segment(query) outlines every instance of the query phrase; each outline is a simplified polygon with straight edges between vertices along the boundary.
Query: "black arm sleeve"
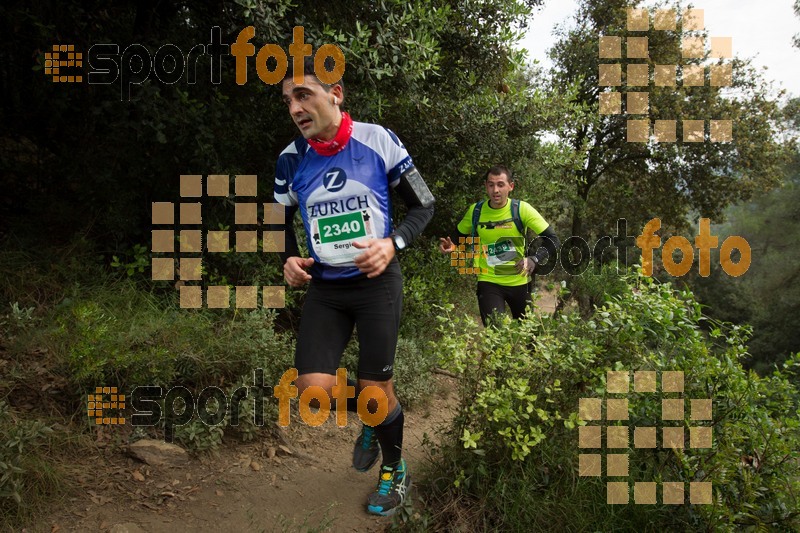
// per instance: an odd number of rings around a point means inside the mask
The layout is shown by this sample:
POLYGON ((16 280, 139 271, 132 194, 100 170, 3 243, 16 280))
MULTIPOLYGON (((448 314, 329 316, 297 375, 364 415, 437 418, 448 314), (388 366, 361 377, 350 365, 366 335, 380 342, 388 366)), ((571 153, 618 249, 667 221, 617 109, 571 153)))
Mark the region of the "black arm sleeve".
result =
POLYGON ((538 247, 533 255, 539 263, 544 262, 549 256, 556 257, 557 250, 561 247, 560 240, 550 225, 538 236, 542 238, 542 246, 538 247))
POLYGON ((394 233, 402 237, 407 245, 411 243, 424 229, 433 217, 435 200, 416 168, 412 167, 401 175, 400 181, 395 189, 408 208, 407 214, 397 227, 394 233))
POLYGON ((278 224, 272 225, 272 230, 284 232, 284 251, 279 253, 283 265, 290 256, 300 256, 299 249, 293 223, 295 214, 298 210, 298 206, 286 206, 284 213, 284 224, 278 224))

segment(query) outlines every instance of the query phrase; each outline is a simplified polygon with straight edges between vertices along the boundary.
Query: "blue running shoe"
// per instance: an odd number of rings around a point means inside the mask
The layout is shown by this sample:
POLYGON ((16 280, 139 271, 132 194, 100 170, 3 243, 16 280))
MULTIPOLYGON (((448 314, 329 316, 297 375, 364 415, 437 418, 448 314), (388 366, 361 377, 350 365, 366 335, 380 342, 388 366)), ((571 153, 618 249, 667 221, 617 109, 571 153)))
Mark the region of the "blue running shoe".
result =
POLYGON ((380 448, 374 427, 366 425, 362 425, 362 431, 355 443, 353 454, 353 467, 360 472, 365 472, 371 469, 375 465, 378 460, 380 452, 380 448))
POLYGON ((391 516, 401 507, 411 486, 411 478, 407 471, 407 466, 405 460, 401 459, 400 463, 396 467, 384 466, 381 469, 377 490, 369 496, 367 509, 369 513, 384 516, 391 516))

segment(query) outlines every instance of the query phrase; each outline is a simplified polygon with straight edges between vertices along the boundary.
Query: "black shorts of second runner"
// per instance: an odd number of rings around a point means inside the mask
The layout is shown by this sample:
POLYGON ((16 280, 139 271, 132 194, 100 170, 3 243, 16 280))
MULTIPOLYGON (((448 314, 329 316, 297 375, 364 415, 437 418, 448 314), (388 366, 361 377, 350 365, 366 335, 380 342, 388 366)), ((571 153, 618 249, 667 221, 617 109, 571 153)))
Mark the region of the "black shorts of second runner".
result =
POLYGON ((527 305, 531 300, 531 296, 528 284, 513 286, 504 286, 489 282, 483 281, 479 281, 477 285, 477 292, 479 308, 483 325, 487 326, 487 320, 491 314, 495 312, 500 313, 505 313, 505 303, 507 303, 514 318, 519 319, 524 315, 527 305))
POLYGON ((380 276, 373 278, 360 278, 352 280, 334 281, 311 280, 303 307, 295 357, 295 365, 299 375, 311 373, 323 373, 335 375, 339 367, 342 354, 353 332, 353 326, 357 327, 359 346, 358 378, 376 381, 386 381, 392 378, 402 306, 402 276, 398 262, 395 258, 380 276))

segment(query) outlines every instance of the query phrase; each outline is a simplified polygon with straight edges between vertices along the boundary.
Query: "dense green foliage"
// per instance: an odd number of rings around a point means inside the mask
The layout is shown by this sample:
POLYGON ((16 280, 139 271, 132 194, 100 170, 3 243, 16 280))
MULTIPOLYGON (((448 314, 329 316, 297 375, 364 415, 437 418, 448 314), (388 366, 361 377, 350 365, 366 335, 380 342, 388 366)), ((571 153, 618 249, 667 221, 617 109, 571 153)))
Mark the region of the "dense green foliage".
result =
MULTIPOLYGON (((135 245, 149 243, 149 202, 177 200, 179 174, 259 174, 259 197, 271 198, 271 179, 277 155, 297 133, 279 97, 278 88, 260 82, 251 57, 247 84, 235 85, 233 56, 223 58, 220 85, 210 84, 208 56, 199 61, 194 85, 182 79, 171 86, 152 79, 131 88, 130 100, 120 98, 120 78, 110 85, 53 84, 42 72, 45 51, 52 43, 69 42, 85 52, 96 43, 117 43, 122 51, 131 43, 142 43, 153 54, 166 42, 186 51, 196 44, 209 42, 212 26, 221 26, 222 42, 231 44, 244 26, 256 26, 255 47, 274 42, 287 49, 294 25, 305 27, 305 40, 315 48, 326 43, 339 44, 345 55, 346 107, 357 120, 379 122, 399 133, 435 193, 446 190, 440 225, 450 226, 450 209, 474 197, 478 176, 488 164, 503 161, 512 166, 531 166, 540 144, 535 136, 554 107, 542 93, 531 94, 526 77, 513 73, 524 57, 508 45, 523 27, 535 0, 494 0, 490 2, 402 2, 394 0, 331 6, 310 2, 248 1, 203 7, 176 3, 72 3, 58 6, 17 2, 2 5, 2 84, 0 88, 1 185, 8 193, 0 207, 15 233, 49 231, 53 242, 64 242, 75 230, 90 228, 91 237, 109 255, 121 256, 135 245)), ((230 202, 221 201, 204 209, 205 226, 231 225, 230 202)))
MULTIPOLYGON (((719 227, 720 242, 731 235, 742 236, 749 242, 752 252, 752 264, 749 270, 739 278, 727 277, 719 267, 718 249, 712 255, 711 262, 714 267, 709 278, 691 277, 690 282, 700 301, 707 305, 709 315, 738 324, 747 323, 753 325, 753 336, 749 346, 750 357, 747 363, 762 374, 770 372, 772 368, 800 349, 800 336, 794 319, 800 311, 800 260, 796 244, 800 231, 800 144, 796 144, 792 159, 785 165, 781 174, 781 185, 773 190, 756 196, 749 202, 731 207, 726 211, 727 221, 719 227)), ((795 144, 800 133, 800 99, 792 99, 783 109, 795 144)))
POLYGON ((729 222, 723 227, 720 238, 730 235, 744 235, 752 245, 754 261, 749 271, 740 278, 729 278, 717 267, 708 279, 695 279, 692 284, 697 287, 699 298, 709 306, 709 314, 735 323, 750 323, 753 327, 753 338, 749 345, 749 364, 761 373, 768 373, 775 364, 779 364, 800 347, 800 336, 794 319, 800 311, 800 285, 797 281, 799 260, 795 238, 800 234, 798 204, 799 198, 797 182, 790 182, 781 188, 759 197, 752 202, 729 211, 729 222))
MULTIPOLYGON (((121 79, 109 85, 51 83, 44 73, 44 53, 60 42, 84 52, 97 43, 142 44, 153 54, 168 42, 185 51, 210 39, 212 27, 220 26, 223 43, 233 43, 242 27, 256 26, 255 47, 274 42, 287 50, 294 26, 303 25, 306 43, 340 45, 346 58, 345 107, 356 120, 381 123, 399 134, 437 199, 435 218, 423 236, 400 258, 405 278, 404 311, 395 377, 401 402, 411 408, 427 400, 437 360, 461 374, 459 414, 434 459, 426 490, 428 526, 461 529, 724 529, 762 526, 797 527, 797 375, 797 263, 791 239, 797 235, 797 158, 789 163, 783 187, 733 210, 722 234, 743 234, 753 243, 754 264, 742 280, 713 277, 694 282, 699 299, 648 279, 623 277, 609 269, 568 280, 562 295, 570 293, 578 308, 486 330, 476 329, 473 280, 458 275, 435 249, 437 240, 481 193, 482 176, 489 164, 506 163, 518 179, 514 195, 532 202, 562 237, 613 234, 617 218, 627 218, 631 234, 651 217, 662 217, 666 229, 688 229, 688 216, 715 217, 730 205, 780 182, 791 135, 780 137, 784 123, 799 125, 796 100, 779 116, 777 98, 746 62, 735 59, 733 93, 708 86, 650 91, 652 119, 703 113, 734 120, 735 144, 625 143, 623 119, 599 114, 597 36, 622 34, 628 0, 584 0, 576 28, 565 31, 552 51, 556 68, 548 73, 524 65, 525 57, 512 47, 541 0, 387 0, 330 4, 301 0, 245 0, 199 4, 151 1, 2 3, 0 11, 0 255, 0 527, 15 527, 67 482, 54 465, 70 462, 64 444, 95 430, 85 415, 85 397, 96 385, 186 387, 195 393, 212 384, 228 393, 253 383, 253 369, 263 368, 265 384, 274 385, 291 362, 303 290, 288 290, 285 310, 180 310, 174 282, 150 280, 151 201, 177 202, 180 174, 258 174, 258 202, 271 200, 273 171, 278 154, 297 134, 275 87, 260 82, 251 57, 247 85, 235 84, 233 57, 223 59, 220 85, 210 83, 208 57, 197 63, 197 83, 148 81, 121 97, 121 79), (577 398, 603 396, 606 369, 686 370, 686 397, 714 398, 714 446, 680 453, 630 450, 632 479, 715 481, 714 506, 607 506, 601 480, 577 477, 577 398), (703 317, 702 304, 712 316, 737 323, 726 326, 703 317), (763 377, 742 370, 743 360, 758 367, 763 377)), ((204 284, 284 285, 277 254, 203 253, 204 284)), ((254 402, 240 402, 236 427, 230 411, 214 426, 195 420, 175 428, 175 440, 194 452, 214 451, 224 442, 265 437, 252 418, 254 402)), ((202 229, 233 229, 233 197, 204 199, 202 229)), ((674 32, 649 32, 652 65, 678 62, 679 42, 674 32)), ((630 425, 653 423, 661 407, 655 396, 633 395, 630 425)), ((116 446, 149 433, 161 437, 165 420, 157 428, 117 434, 116 446)), ((342 364, 353 370, 359 345, 348 345, 342 364)), ((266 402, 266 424, 275 419, 276 407, 266 402)))
MULTIPOLYGON (((294 334, 279 324, 276 310, 180 310, 173 292, 161 295, 142 289, 143 282, 130 279, 124 267, 114 274, 96 273, 92 284, 77 270, 45 274, 32 257, 8 257, 3 265, 9 272, 26 271, 34 274, 26 283, 4 288, 11 295, 26 299, 36 282, 46 287, 60 286, 65 295, 57 305, 39 310, 14 303, 0 314, 0 400, 0 428, 0 508, 11 517, 28 517, 40 502, 52 496, 64 482, 54 467, 59 453, 74 449, 62 445, 74 435, 89 434, 97 428, 86 416, 86 397, 98 386, 115 386, 129 395, 135 386, 160 385, 165 393, 175 386, 187 387, 196 400, 205 387, 219 387, 230 400, 238 388, 247 387, 249 392, 235 412, 230 401, 220 422, 210 425, 195 416, 186 424, 162 417, 155 427, 123 428, 114 432, 117 447, 144 436, 163 438, 166 425, 173 426, 175 441, 194 453, 213 452, 224 443, 266 438, 277 419, 277 402, 270 392, 294 361, 294 334), (251 387, 259 384, 254 375, 257 370, 263 371, 264 405, 258 405, 251 387), (255 423, 256 408, 262 408, 263 426, 255 423)), ((400 400, 410 409, 427 400, 437 354, 422 347, 433 331, 426 337, 422 328, 431 328, 429 315, 424 310, 438 294, 448 294, 443 287, 449 277, 438 264, 430 262, 429 268, 439 269, 440 277, 425 279, 417 275, 408 275, 407 322, 398 344, 395 377, 400 400)), ((358 347, 356 340, 349 345, 341 364, 355 376, 358 347)), ((423 270, 430 254, 411 253, 409 262, 423 270)), ((173 405, 176 413, 183 412, 182 401, 173 405)), ((212 400, 207 409, 214 414, 218 406, 212 400)), ((77 247, 76 255, 89 261, 77 247)))
POLYGON ((461 374, 459 410, 448 437, 438 451, 428 485, 434 498, 433 524, 465 530, 611 530, 712 530, 753 527, 798 528, 800 468, 796 455, 800 445, 800 392, 797 387, 798 356, 791 359, 784 369, 762 378, 743 369, 740 362, 746 355, 747 330, 730 324, 714 323, 709 335, 700 328, 707 320, 692 295, 643 277, 629 277, 621 291, 608 295, 587 320, 577 312, 535 317, 479 332, 467 328, 448 312, 440 317, 442 340, 435 344, 446 366, 461 374), (690 434, 689 426, 711 425, 714 443, 710 449, 687 449, 673 450, 627 448, 613 452, 630 454, 630 481, 712 481, 713 505, 629 505, 622 508, 606 504, 605 478, 578 477, 578 453, 597 451, 578 448, 579 398, 606 398, 606 371, 610 370, 684 371, 685 393, 629 393, 629 420, 608 425, 646 426, 677 425, 690 434), (662 398, 712 398, 713 421, 692 422, 688 400, 683 421, 661 422, 662 398))
MULTIPOLYGON (((40 501, 41 497, 38 493, 54 489, 53 466, 38 452, 49 447, 48 437, 52 430, 41 421, 17 420, 5 401, 0 401, 0 472, 0 511, 5 512, 14 508, 25 500, 28 505, 40 501)), ((5 524, 0 519, 0 527, 5 524)))
MULTIPOLYGON (((574 236, 604 235, 613 230, 617 218, 626 218, 632 227, 641 227, 649 218, 660 217, 665 226, 685 229, 688 215, 694 213, 717 220, 725 207, 776 185, 780 166, 785 154, 774 133, 780 117, 778 106, 769 86, 748 62, 737 58, 725 61, 732 64, 733 77, 731 88, 711 86, 709 66, 714 64, 709 55, 696 59, 683 58, 681 54, 681 31, 650 30, 646 32, 626 32, 626 7, 643 7, 639 0, 582 0, 572 25, 561 30, 559 40, 550 52, 555 65, 549 80, 549 90, 556 94, 567 88, 575 93, 574 107, 564 116, 556 133, 561 141, 570 148, 574 165, 564 168, 558 179, 571 205, 571 231, 574 236), (646 63, 653 81, 656 65, 705 65, 703 86, 685 86, 679 79, 674 86, 630 86, 625 64, 646 63), (687 119, 726 119, 732 121, 735 143, 683 142, 681 123, 687 119), (629 118, 655 120, 677 120, 677 142, 628 142, 626 123, 629 118), (648 41, 648 59, 600 58, 598 40, 599 36, 621 36, 624 44, 628 37, 646 37, 648 41), (623 114, 600 115, 601 94, 612 92, 623 93, 622 102, 627 101, 626 94, 647 91, 649 106, 645 115, 623 114), (622 87, 600 87, 599 72, 599 64, 622 64, 622 87)), ((670 1, 658 6, 682 13, 686 6, 682 2, 670 1)))

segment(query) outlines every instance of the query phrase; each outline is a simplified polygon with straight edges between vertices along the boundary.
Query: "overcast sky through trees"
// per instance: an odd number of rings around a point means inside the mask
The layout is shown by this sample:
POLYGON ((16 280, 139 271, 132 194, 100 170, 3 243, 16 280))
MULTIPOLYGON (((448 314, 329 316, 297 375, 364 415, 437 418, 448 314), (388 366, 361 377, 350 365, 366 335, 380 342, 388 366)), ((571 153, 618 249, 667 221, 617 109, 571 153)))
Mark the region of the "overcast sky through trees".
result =
MULTIPOLYGON (((795 96, 800 96, 800 50, 792 45, 792 37, 800 32, 800 19, 793 13, 793 0, 697 0, 694 4, 695 8, 704 10, 705 25, 711 37, 732 37, 733 53, 738 56, 754 58, 754 65, 759 68, 766 67, 765 79, 777 82, 795 96)), ((530 59, 536 59, 546 66, 551 64, 545 53, 555 42, 553 31, 556 25, 571 18, 577 7, 577 0, 547 0, 543 9, 535 13, 533 22, 520 45, 528 50, 530 59)), ((646 7, 654 2, 644 2, 646 7)))

